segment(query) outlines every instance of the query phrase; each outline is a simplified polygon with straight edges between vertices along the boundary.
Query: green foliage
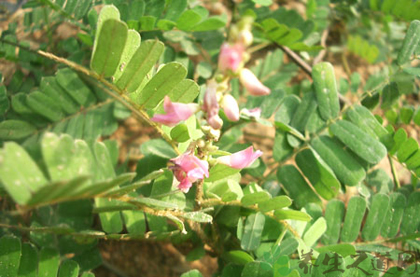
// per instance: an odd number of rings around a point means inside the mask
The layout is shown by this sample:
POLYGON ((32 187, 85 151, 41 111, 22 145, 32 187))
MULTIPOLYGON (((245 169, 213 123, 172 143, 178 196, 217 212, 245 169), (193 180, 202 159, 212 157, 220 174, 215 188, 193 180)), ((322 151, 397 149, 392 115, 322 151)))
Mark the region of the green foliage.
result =
MULTIPOLYGON (((352 269, 357 251, 382 253, 399 254, 389 245, 401 241, 401 249, 418 248, 420 152, 418 141, 406 132, 420 123, 420 110, 416 105, 419 71, 416 67, 419 45, 418 3, 411 1, 335 1, 309 0, 305 7, 306 20, 294 9, 272 8, 273 1, 245 0, 227 7, 234 9, 232 23, 228 23, 226 14, 211 16, 208 9, 191 1, 111 0, 99 1, 42 1, 26 3, 25 25, 30 30, 45 29, 48 43, 39 46, 39 50, 55 52, 65 59, 43 52, 29 51, 29 43, 18 40, 16 25, 12 24, 1 36, 0 56, 17 64, 18 70, 0 85, 0 195, 6 211, 0 213, 0 276, 94 276, 89 271, 103 263, 97 245, 98 240, 170 239, 174 244, 187 241, 195 250, 187 256, 192 260, 201 257, 209 247, 218 259, 220 276, 307 276, 296 257, 302 261, 309 251, 314 265, 310 276, 362 276, 360 268, 374 274, 369 259, 352 269), (225 122, 220 136, 205 124, 206 114, 201 111, 174 127, 162 126, 149 120, 155 113, 164 114, 163 100, 167 95, 173 102, 202 104, 206 88, 203 84, 210 78, 225 82, 227 91, 240 100, 240 108, 262 108, 261 118, 242 114, 239 122, 230 122, 221 114, 225 122), (234 71, 224 75, 216 68, 220 45, 225 41, 233 42, 237 33, 252 28, 254 43, 247 54, 257 53, 245 64, 272 93, 265 96, 242 96, 245 92, 234 71), (269 131, 268 147, 273 149, 244 170, 222 164, 218 158, 244 149, 252 143, 249 132, 255 128, 250 124, 262 123, 269 131), (140 128, 140 158, 121 158, 116 141, 104 140, 114 134, 120 122, 132 114, 152 126, 140 128), (210 164, 209 177, 195 183, 188 193, 182 193, 176 186, 184 176, 172 159, 188 151, 210 164), (353 71, 353 61, 349 62, 345 49, 380 67, 387 61, 387 68, 369 77, 353 71), (55 44, 53 34, 63 21, 79 27, 77 36, 55 44), (340 54, 348 79, 336 75, 333 55, 324 55, 321 50, 340 54), (401 184, 394 162, 400 163, 411 174, 411 184, 401 184), (325 274, 337 253, 343 273, 325 274), (393 178, 381 168, 375 168, 387 156, 393 178), (70 68, 58 68, 45 60, 45 56, 70 68), (404 36, 405 25, 389 15, 411 22, 404 36), (293 62, 297 62, 314 81, 309 81, 293 62), (93 5, 103 5, 99 15, 93 5), (137 162, 136 174, 129 171, 137 162), (15 216, 18 211, 28 216, 15 216)), ((406 276, 414 264, 403 273, 392 267, 384 276, 396 273, 406 276)), ((196 269, 181 276, 203 276, 196 269)), ((130 128, 128 143, 135 139, 130 128)), ((267 139, 262 132, 253 136, 267 139)))

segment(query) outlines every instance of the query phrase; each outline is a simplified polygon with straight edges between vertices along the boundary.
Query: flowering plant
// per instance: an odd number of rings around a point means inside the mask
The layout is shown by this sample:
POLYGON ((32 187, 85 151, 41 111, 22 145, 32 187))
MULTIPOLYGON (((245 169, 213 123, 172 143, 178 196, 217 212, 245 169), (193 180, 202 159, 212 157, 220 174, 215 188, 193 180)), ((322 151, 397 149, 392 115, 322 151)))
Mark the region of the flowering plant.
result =
MULTIPOLYGON (((8 27, 1 35, 0 55, 6 61, 0 88, 0 276, 108 276, 107 270, 122 276, 218 276, 223 277, 338 276, 416 275, 418 263, 420 213, 420 150, 417 139, 420 114, 418 103, 418 57, 420 36, 419 5, 411 1, 281 1, 256 0, 230 1, 145 0, 121 1, 44 1, 24 2, 24 9, 10 17, 8 27), (178 256, 182 266, 164 266, 156 255, 178 256), (160 251, 151 255, 136 241, 151 241, 160 251)), ((3 6, 11 12, 22 7, 10 4, 3 6)))

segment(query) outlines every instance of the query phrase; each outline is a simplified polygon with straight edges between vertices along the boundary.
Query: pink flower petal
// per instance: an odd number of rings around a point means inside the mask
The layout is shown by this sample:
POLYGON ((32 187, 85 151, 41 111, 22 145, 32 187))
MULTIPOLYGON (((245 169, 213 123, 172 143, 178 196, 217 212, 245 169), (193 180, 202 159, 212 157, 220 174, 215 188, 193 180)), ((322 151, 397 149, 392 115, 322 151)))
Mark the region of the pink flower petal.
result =
POLYGON ((178 186, 178 187, 182 192, 187 193, 192 186, 192 183, 187 179, 189 178, 186 178, 182 180, 178 186))
POLYGON ((187 119, 195 113, 198 109, 198 105, 196 104, 173 103, 168 96, 165 96, 164 101, 164 109, 166 114, 158 114, 151 118, 152 121, 158 122, 168 126, 172 127, 178 124, 178 123, 187 119))
POLYGON ((239 68, 242 62, 243 58, 244 47, 240 44, 230 45, 228 43, 224 43, 221 48, 218 61, 218 65, 219 69, 223 72, 227 72, 225 71, 230 70, 235 73, 239 68))
POLYGON ((250 165, 258 158, 263 154, 262 152, 258 150, 254 152, 252 146, 251 146, 246 149, 235 153, 229 156, 224 156, 217 159, 220 163, 225 164, 233 168, 240 169, 246 168, 250 165))
POLYGON ((227 118, 232 121, 238 121, 239 119, 240 114, 239 113, 239 109, 238 104, 236 100, 232 95, 228 94, 224 96, 223 101, 223 109, 225 113, 227 118))
POLYGON ((266 95, 270 94, 271 90, 267 87, 262 84, 254 74, 253 72, 248 69, 245 68, 241 70, 240 74, 240 78, 239 78, 241 83, 251 95, 259 96, 266 95))
POLYGON ((192 183, 209 176, 208 165, 207 161, 201 160, 195 156, 191 152, 187 152, 171 160, 175 165, 173 169, 173 173, 176 178, 181 183, 177 186, 184 192, 187 192, 192 185, 192 183))

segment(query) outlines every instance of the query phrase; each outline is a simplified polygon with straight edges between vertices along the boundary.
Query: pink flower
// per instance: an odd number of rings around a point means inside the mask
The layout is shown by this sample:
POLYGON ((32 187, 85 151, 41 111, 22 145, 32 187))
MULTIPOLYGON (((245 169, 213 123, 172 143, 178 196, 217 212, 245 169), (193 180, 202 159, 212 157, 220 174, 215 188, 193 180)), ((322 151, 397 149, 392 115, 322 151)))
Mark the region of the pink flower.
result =
POLYGON ((208 166, 208 162, 199 159, 190 152, 187 152, 171 160, 175 165, 173 168, 174 175, 179 182, 178 188, 185 193, 187 193, 191 187, 193 183, 200 179, 204 179, 204 177, 209 177, 208 166))
POLYGON ((176 125, 180 122, 187 119, 195 113, 198 109, 198 105, 193 103, 189 104, 177 103, 172 102, 168 96, 165 96, 164 101, 164 109, 167 114, 158 114, 151 118, 152 121, 158 122, 168 126, 172 127, 176 125))
POLYGON ((246 168, 250 165, 258 158, 263 154, 260 150, 258 150, 254 152, 252 146, 251 146, 246 149, 233 154, 229 156, 224 156, 217 158, 218 162, 229 166, 233 168, 240 169, 246 168))
POLYGON ((231 70, 232 72, 236 72, 239 68, 242 62, 243 58, 243 56, 244 48, 242 44, 239 44, 231 45, 227 43, 224 43, 221 48, 218 61, 218 66, 221 71, 224 72, 231 70))
POLYGON ((215 129, 219 129, 221 128, 223 123, 222 119, 218 116, 219 110, 219 105, 217 99, 216 93, 217 87, 217 83, 214 81, 209 81, 207 87, 204 97, 203 105, 202 109, 207 113, 207 121, 212 128, 215 129))
POLYGON ((234 121, 238 121, 239 119, 240 114, 239 113, 239 109, 238 104, 236 100, 232 95, 228 94, 223 97, 223 101, 222 104, 224 112, 229 120, 234 121))
POLYGON ((247 91, 249 91, 251 95, 259 96, 266 95, 270 94, 270 89, 262 84, 254 74, 253 72, 248 69, 245 68, 241 70, 239 79, 240 79, 241 84, 245 87, 247 91))

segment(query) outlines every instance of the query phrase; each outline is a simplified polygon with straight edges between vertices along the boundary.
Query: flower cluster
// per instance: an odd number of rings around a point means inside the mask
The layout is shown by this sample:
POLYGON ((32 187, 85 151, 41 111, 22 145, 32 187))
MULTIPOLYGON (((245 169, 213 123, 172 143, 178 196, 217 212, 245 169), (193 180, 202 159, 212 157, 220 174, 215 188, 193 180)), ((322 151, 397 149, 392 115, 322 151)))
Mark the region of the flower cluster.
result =
MULTIPOLYGON (((253 40, 253 36, 251 30, 252 21, 248 18, 238 23, 232 30, 229 42, 224 43, 221 47, 218 62, 218 71, 215 78, 208 81, 201 106, 193 103, 188 104, 172 102, 168 95, 164 99, 163 107, 166 114, 156 114, 150 119, 156 122, 172 127, 181 122, 186 120, 199 110, 204 112, 206 121, 210 127, 206 127, 212 133, 221 134, 218 130, 222 128, 223 120, 218 114, 221 107, 227 119, 231 121, 239 121, 241 113, 250 118, 259 118, 262 111, 258 108, 250 110, 244 109, 240 111, 236 100, 229 92, 227 83, 230 78, 238 78, 243 87, 252 95, 258 96, 270 94, 270 89, 261 83, 252 71, 244 67, 249 55, 246 51, 247 47, 251 45, 253 40)), ((194 155, 195 146, 193 142, 187 152, 170 161, 174 164, 171 168, 175 177, 179 182, 178 188, 185 193, 188 192, 194 182, 209 177, 209 164, 207 160, 201 159, 194 155)), ((252 146, 244 150, 227 156, 223 156, 213 160, 217 163, 224 164, 236 169, 242 169, 249 166, 263 154, 260 150, 254 151, 252 146)), ((215 135, 213 140, 217 140, 219 135, 215 135)), ((207 159, 211 159, 211 155, 207 155, 207 159)))
MULTIPOLYGON (((209 177, 209 165, 207 161, 198 158, 190 151, 188 151, 174 159, 170 160, 175 164, 172 168, 175 178, 180 182, 178 188, 186 194, 192 186, 193 183, 199 180, 202 180, 209 177)), ((226 165, 236 169, 242 169, 249 166, 262 155, 262 152, 258 150, 254 152, 253 147, 251 146, 246 149, 227 156, 223 156, 216 159, 218 163, 226 165)))

